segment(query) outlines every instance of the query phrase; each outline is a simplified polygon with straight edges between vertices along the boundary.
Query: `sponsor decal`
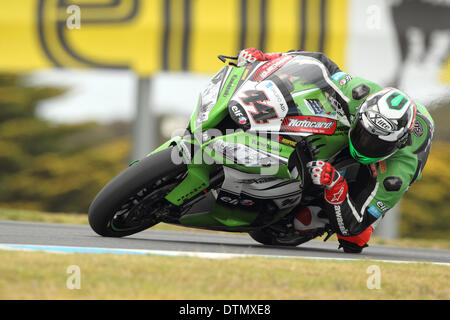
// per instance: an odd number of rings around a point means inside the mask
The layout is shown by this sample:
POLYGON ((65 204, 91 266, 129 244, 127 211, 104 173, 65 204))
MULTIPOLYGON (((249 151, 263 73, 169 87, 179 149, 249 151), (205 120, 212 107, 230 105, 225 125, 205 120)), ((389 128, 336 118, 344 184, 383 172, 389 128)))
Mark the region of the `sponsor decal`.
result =
POLYGON ((231 89, 235 84, 235 79, 236 81, 237 75, 235 74, 233 74, 230 79, 230 80, 224 90, 223 97, 227 98, 229 94, 231 90, 231 89))
POLYGON ((284 118, 281 127, 281 131, 290 132, 295 132, 314 133, 325 134, 330 135, 334 133, 337 125, 337 121, 336 120, 323 117, 305 116, 293 116, 284 118))
POLYGON ((232 105, 231 108, 231 110, 236 117, 240 117, 243 116, 243 113, 241 109, 238 105, 232 105))
POLYGON ((272 92, 274 99, 271 99, 271 101, 275 101, 278 105, 278 106, 284 114, 285 113, 287 112, 287 105, 286 101, 281 92, 278 88, 272 81, 268 81, 265 85, 265 87, 269 89, 272 92))
POLYGON ((244 199, 240 201, 240 204, 244 206, 250 206, 254 205, 254 202, 252 200, 246 199, 244 199))
POLYGON ((345 117, 345 113, 340 102, 332 95, 326 92, 325 93, 326 97, 330 104, 336 111, 337 114, 341 117, 345 117))
POLYGON ((343 197, 342 197, 345 193, 345 188, 343 185, 338 191, 333 193, 328 192, 326 192, 330 190, 326 190, 325 195, 326 193, 326 200, 331 204, 335 205, 340 204, 345 200, 345 196, 343 197))
POLYGON ((382 212, 377 208, 378 207, 372 206, 368 208, 368 212, 377 219, 382 215, 382 212))
POLYGON ((379 129, 386 132, 391 132, 395 130, 395 125, 388 119, 382 116, 381 114, 373 112, 367 112, 367 116, 371 123, 374 125, 379 129))
POLYGON ((393 128, 391 124, 386 119, 379 117, 375 119, 374 124, 378 127, 387 131, 392 131, 393 128))
POLYGON ((345 182, 343 183, 339 183, 335 185, 331 188, 325 190, 325 200, 329 203, 333 205, 338 205, 342 203, 346 198, 348 190, 348 186, 345 182))
POLYGON ((386 161, 384 160, 383 160, 379 162, 380 173, 383 174, 387 171, 386 161))
POLYGON ((297 143, 296 141, 290 140, 281 136, 279 136, 279 142, 281 143, 295 147, 297 143))
POLYGON ((239 124, 244 125, 248 124, 248 118, 242 106, 237 103, 235 103, 229 105, 229 112, 231 117, 235 122, 239 124))
POLYGON ((341 71, 339 72, 338 72, 332 75, 331 78, 335 81, 337 82, 340 79, 347 74, 341 71))
POLYGON ((339 191, 333 194, 333 198, 329 201, 334 202, 341 202, 342 200, 340 199, 343 194, 345 189, 344 186, 342 186, 339 191))
POLYGON ((325 112, 325 110, 323 106, 318 99, 304 99, 305 104, 308 108, 313 114, 321 114, 325 112))
POLYGON ((336 218, 337 220, 338 226, 341 232, 344 236, 348 235, 349 233, 348 229, 346 228, 344 223, 341 210, 341 206, 337 205, 334 206, 336 218))
POLYGON ((240 81, 244 81, 248 75, 249 71, 251 67, 252 66, 247 66, 246 69, 243 74, 240 80, 240 81))
POLYGON ((416 137, 420 137, 422 136, 424 131, 423 128, 422 124, 416 119, 414 123, 413 129, 412 132, 416 137))
POLYGON ((384 212, 390 209, 390 208, 385 205, 382 201, 377 201, 376 204, 379 209, 383 212, 384 212))
POLYGON ((250 79, 253 81, 261 81, 280 68, 286 63, 294 57, 295 56, 289 55, 284 55, 277 59, 272 60, 268 62, 263 65, 252 75, 250 79))
POLYGON ((352 76, 347 74, 344 78, 342 78, 339 82, 340 85, 343 86, 348 83, 352 78, 353 80, 352 76))

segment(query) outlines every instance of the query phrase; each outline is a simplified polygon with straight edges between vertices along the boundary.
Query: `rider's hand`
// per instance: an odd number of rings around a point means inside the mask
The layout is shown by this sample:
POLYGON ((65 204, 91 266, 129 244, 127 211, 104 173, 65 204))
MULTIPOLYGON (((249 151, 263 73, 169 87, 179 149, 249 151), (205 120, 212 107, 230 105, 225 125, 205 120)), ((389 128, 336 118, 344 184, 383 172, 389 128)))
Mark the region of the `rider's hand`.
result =
POLYGON ((345 199, 348 192, 348 188, 346 180, 342 177, 340 173, 330 164, 326 162, 322 161, 312 161, 307 164, 307 168, 308 168, 311 175, 312 182, 316 185, 321 186, 325 188, 325 200, 329 203, 335 205, 341 204, 345 199))
POLYGON ((332 188, 337 182, 341 176, 340 175, 331 164, 323 161, 312 161, 307 164, 307 167, 309 169, 313 183, 320 186, 323 186, 328 189, 332 188))
POLYGON ((248 49, 241 50, 238 56, 238 60, 237 63, 238 67, 244 66, 248 64, 254 63, 256 61, 265 61, 275 59, 281 56, 281 53, 270 53, 264 54, 262 51, 255 48, 246 48, 248 49))

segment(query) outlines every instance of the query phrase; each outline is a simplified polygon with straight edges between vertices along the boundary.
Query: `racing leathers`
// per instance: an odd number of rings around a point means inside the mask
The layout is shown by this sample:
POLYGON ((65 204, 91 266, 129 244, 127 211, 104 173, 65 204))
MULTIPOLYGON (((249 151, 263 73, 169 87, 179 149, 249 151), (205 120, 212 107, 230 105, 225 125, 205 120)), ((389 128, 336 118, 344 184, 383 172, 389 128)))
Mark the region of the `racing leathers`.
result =
MULTIPOLYGON (((308 138, 313 148, 328 150, 319 153, 318 161, 308 164, 314 184, 323 186, 323 199, 313 205, 324 211, 333 229, 337 234, 339 242, 346 252, 361 252, 369 240, 373 229, 382 217, 392 208, 396 205, 412 184, 420 179, 430 151, 434 128, 434 122, 427 110, 422 104, 416 103, 417 110, 413 127, 407 145, 397 151, 386 159, 369 165, 361 165, 353 175, 352 181, 346 181, 348 175, 335 169, 333 165, 339 157, 347 155, 351 158, 348 151, 349 142, 348 133, 359 107, 369 95, 381 91, 382 87, 371 81, 345 73, 332 61, 322 53, 316 52, 291 51, 286 54, 307 56, 316 60, 327 69, 330 78, 339 90, 337 99, 329 96, 328 101, 335 109, 339 124, 337 130, 331 135, 313 135, 308 138)), ((269 60, 280 57, 280 54, 264 54, 255 60, 269 60)), ((303 208, 298 208, 302 214, 306 212, 303 208)), ((322 111, 317 108, 316 112, 319 116, 322 111)))

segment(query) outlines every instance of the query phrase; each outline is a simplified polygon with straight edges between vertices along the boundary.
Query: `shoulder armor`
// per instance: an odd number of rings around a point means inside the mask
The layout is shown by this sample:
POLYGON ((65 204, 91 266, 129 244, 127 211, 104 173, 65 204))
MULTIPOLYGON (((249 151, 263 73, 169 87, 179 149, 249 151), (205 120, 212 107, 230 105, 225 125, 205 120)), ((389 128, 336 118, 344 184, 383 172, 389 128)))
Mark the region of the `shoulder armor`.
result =
POLYGON ((352 95, 353 99, 358 100, 359 100, 365 97, 370 93, 370 89, 367 85, 363 84, 361 84, 352 89, 352 95))
POLYGON ((403 182, 401 178, 393 176, 392 176, 385 178, 383 181, 384 189, 385 187, 386 191, 399 191, 401 188, 403 182))

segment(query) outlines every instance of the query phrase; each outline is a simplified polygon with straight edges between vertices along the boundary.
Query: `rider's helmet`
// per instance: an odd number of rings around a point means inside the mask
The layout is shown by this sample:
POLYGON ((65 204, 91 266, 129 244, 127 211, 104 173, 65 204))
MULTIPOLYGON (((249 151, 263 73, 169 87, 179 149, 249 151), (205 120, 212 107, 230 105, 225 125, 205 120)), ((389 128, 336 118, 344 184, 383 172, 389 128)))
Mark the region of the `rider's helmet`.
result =
POLYGON ((368 164, 380 161, 387 158, 410 143, 410 135, 414 124, 416 111, 416 106, 410 98, 398 89, 390 88, 386 88, 369 96, 361 105, 358 110, 355 118, 349 131, 349 147, 351 155, 359 162, 364 164, 368 164))

